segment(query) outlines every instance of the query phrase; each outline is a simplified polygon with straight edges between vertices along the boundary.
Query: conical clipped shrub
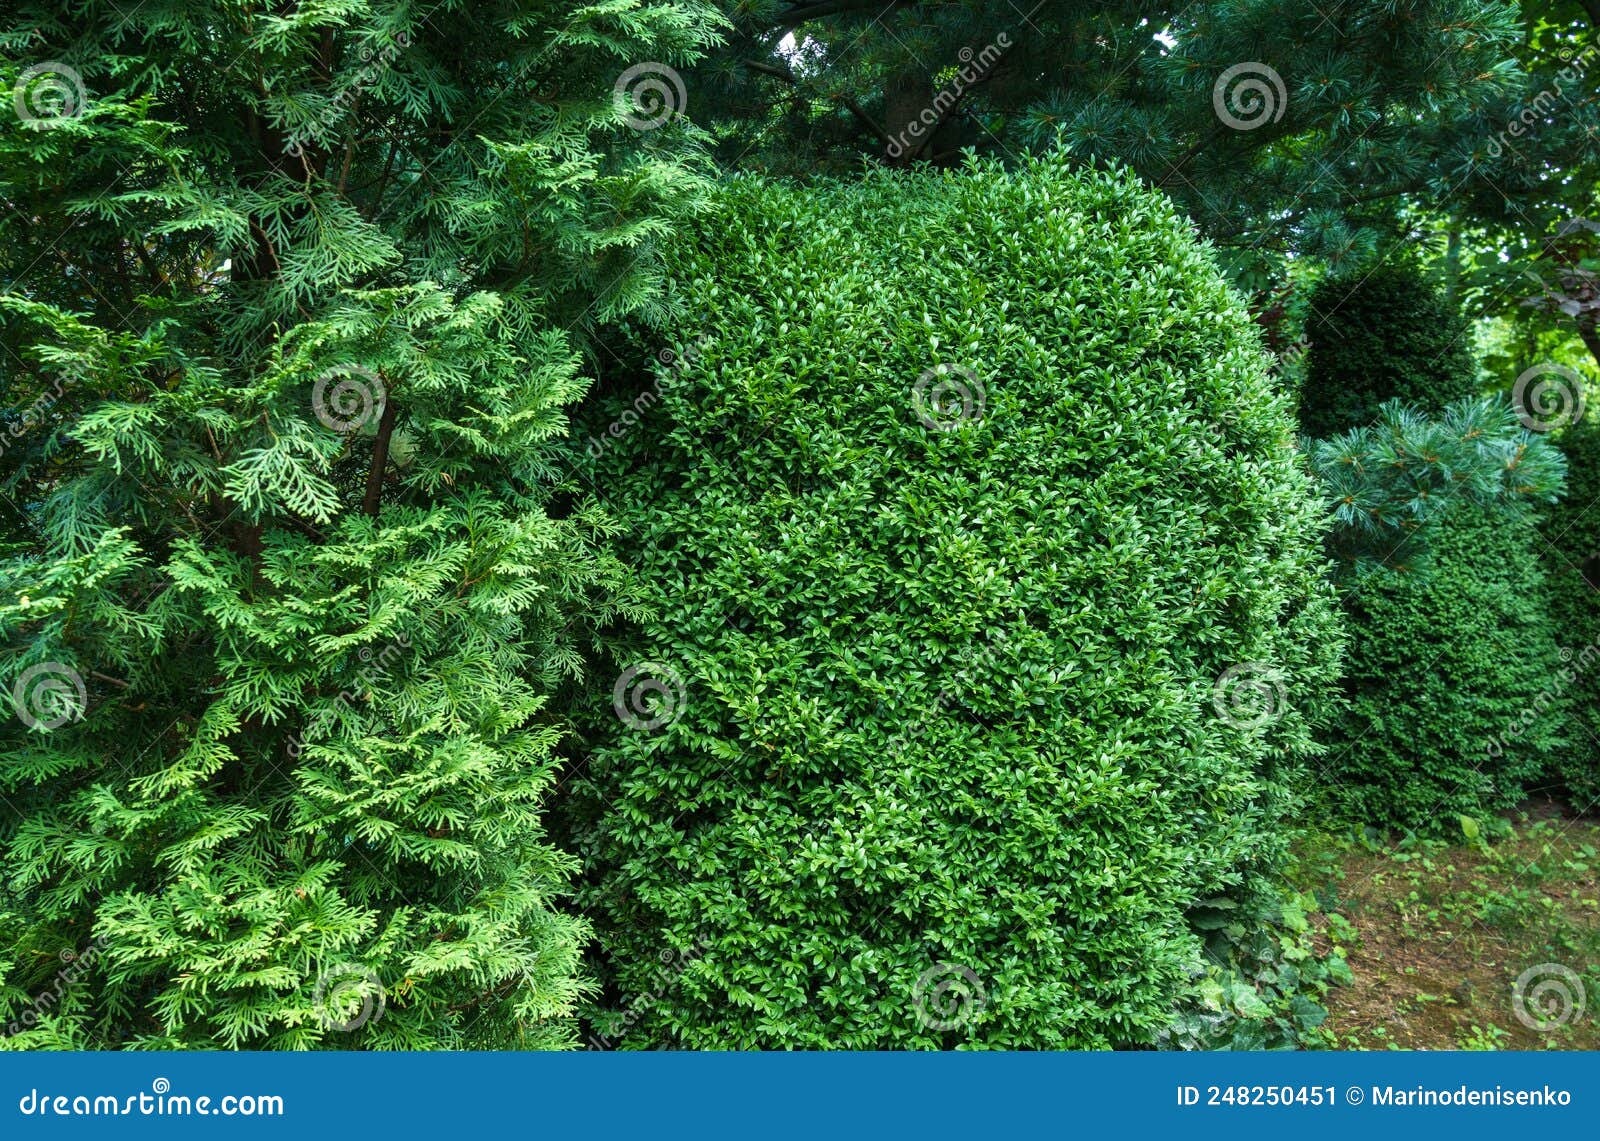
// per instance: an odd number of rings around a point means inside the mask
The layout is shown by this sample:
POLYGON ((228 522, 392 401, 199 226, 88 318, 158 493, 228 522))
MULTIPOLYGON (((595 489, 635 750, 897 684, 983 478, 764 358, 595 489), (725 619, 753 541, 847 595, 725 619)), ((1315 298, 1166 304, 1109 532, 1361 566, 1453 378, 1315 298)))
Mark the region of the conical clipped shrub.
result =
POLYGON ((1202 957, 1192 914, 1229 915, 1280 862, 1302 766, 1336 666, 1339 635, 1319 543, 1324 509, 1295 457, 1292 420, 1244 312, 1170 204, 1120 174, 1079 174, 1043 158, 1010 172, 991 162, 936 176, 870 174, 858 183, 794 187, 741 180, 726 188, 698 240, 672 255, 675 286, 700 315, 614 440, 590 450, 599 484, 618 505, 654 615, 618 646, 615 703, 580 780, 578 833, 594 880, 585 900, 602 929, 608 997, 593 1030, 604 1045, 703 1047, 1099 1047, 1152 1041, 1192 985, 1202 957))
POLYGON ((1558 681, 1566 693, 1571 713, 1567 744, 1556 759, 1553 776, 1573 806, 1581 811, 1593 810, 1600 801, 1600 515, 1592 510, 1600 496, 1600 426, 1591 413, 1564 431, 1558 442, 1569 463, 1569 495, 1549 513, 1540 550, 1549 579, 1552 611, 1561 642, 1564 665, 1558 681))
POLYGON ((1475 505, 1462 503, 1429 530, 1429 562, 1421 574, 1392 573, 1365 579, 1347 601, 1352 626, 1345 685, 1350 702, 1331 747, 1325 779, 1343 813, 1355 821, 1427 832, 1459 832, 1459 815, 1475 817, 1515 805, 1548 767, 1564 732, 1556 637, 1532 525, 1475 505))
MULTIPOLYGON (((1497 511, 1469 502, 1470 488, 1435 494, 1419 563, 1410 533, 1396 535, 1391 550, 1377 555, 1391 570, 1362 577, 1347 594, 1351 640, 1344 685, 1351 702, 1329 738, 1330 755, 1319 780, 1336 812, 1363 823, 1431 832, 1456 831, 1460 815, 1476 817, 1516 803, 1547 765, 1564 729, 1560 713, 1540 718, 1521 736, 1506 738, 1506 726, 1537 702, 1560 665, 1543 570, 1537 555, 1536 517, 1523 507, 1497 511)), ((1461 318, 1415 269, 1386 267, 1319 285, 1309 326, 1313 344, 1300 413, 1306 433, 1321 436, 1361 429, 1354 437, 1373 462, 1420 468, 1440 451, 1385 444, 1417 433, 1406 412, 1379 421, 1381 404, 1396 399, 1440 417, 1436 431, 1449 431, 1460 417, 1442 411, 1472 393, 1474 368, 1461 318)))
POLYGON ((1431 413, 1474 393, 1474 368, 1466 325, 1461 315, 1415 265, 1387 262, 1326 277, 1312 291, 1307 312, 1307 374, 1298 415, 1305 432, 1315 438, 1330 435, 1374 421, 1382 404, 1394 398, 1431 413))

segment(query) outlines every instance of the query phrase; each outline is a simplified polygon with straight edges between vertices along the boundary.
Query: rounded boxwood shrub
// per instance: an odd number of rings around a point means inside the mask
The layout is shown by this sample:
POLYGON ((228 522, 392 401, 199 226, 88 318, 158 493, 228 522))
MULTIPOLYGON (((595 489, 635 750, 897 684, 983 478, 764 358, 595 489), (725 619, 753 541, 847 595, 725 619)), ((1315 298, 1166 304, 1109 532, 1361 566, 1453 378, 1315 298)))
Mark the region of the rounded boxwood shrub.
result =
POLYGON ((1591 812, 1600 801, 1600 515, 1590 510, 1600 498, 1600 426, 1590 414, 1564 431, 1557 443, 1568 460, 1568 490, 1566 498, 1551 510, 1543 531, 1546 541, 1540 548, 1550 585, 1551 606, 1561 643, 1564 666, 1559 681, 1565 688, 1570 716, 1567 744, 1557 757, 1552 774, 1574 809, 1591 812))
POLYGON ((608 1000, 594 1021, 594 1042, 625 1047, 1100 1047, 1153 1041, 1203 966, 1196 923, 1239 912, 1283 855, 1296 780, 1336 670, 1339 636, 1318 542, 1323 509, 1295 455, 1292 417, 1243 310, 1172 207, 1122 174, 1079 174, 1043 158, 1011 172, 988 162, 941 174, 873 173, 852 184, 731 182, 693 243, 673 255, 676 287, 694 316, 677 351, 590 457, 598 484, 618 507, 651 614, 618 643, 608 723, 574 782, 583 805, 573 829, 592 876, 585 900, 601 929, 608 1000))
POLYGON ((1375 420, 1380 405, 1393 398, 1431 412, 1474 394, 1474 365, 1465 323, 1459 312, 1417 268, 1407 263, 1385 263, 1324 277, 1312 291, 1308 306, 1306 376, 1299 413, 1304 432, 1314 437, 1329 436, 1375 420))
POLYGON ((1356 821, 1429 833, 1460 832, 1459 816, 1477 817, 1517 804, 1551 762, 1564 730, 1555 630, 1532 525, 1463 502, 1430 527, 1428 562, 1422 574, 1381 574, 1365 580, 1346 602, 1352 625, 1344 684, 1350 702, 1330 745, 1328 784, 1343 814, 1356 821))

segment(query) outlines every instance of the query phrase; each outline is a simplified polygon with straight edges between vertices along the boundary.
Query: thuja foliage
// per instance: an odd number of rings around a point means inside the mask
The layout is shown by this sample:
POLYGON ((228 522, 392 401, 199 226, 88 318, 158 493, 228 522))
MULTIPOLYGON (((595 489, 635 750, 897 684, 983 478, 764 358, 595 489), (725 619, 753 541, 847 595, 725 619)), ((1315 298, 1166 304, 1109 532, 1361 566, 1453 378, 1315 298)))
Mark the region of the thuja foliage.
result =
POLYGON ((576 826, 595 879, 586 899, 602 928, 608 991, 595 1028, 616 1045, 706 1047, 1094 1047, 1154 1041, 1202 973, 1203 943, 1188 918, 1202 901, 1245 900, 1279 864, 1296 782, 1335 670, 1339 639, 1319 542, 1323 509, 1295 453, 1292 418, 1243 311, 1172 206, 1121 174, 1074 175, 1057 159, 1007 169, 985 160, 946 174, 872 173, 857 183, 792 187, 742 179, 718 193, 716 212, 671 259, 674 285, 692 304, 695 347, 658 387, 661 401, 595 462, 599 484, 619 503, 652 616, 616 647, 622 690, 654 680, 659 699, 600 733, 579 784, 587 810, 576 826))
POLYGON ((572 864, 546 841, 541 820, 559 734, 547 696, 578 665, 577 624, 604 620, 620 599, 625 575, 601 543, 612 525, 586 502, 549 503, 562 408, 586 389, 574 326, 580 314, 654 313, 657 245, 700 196, 693 137, 679 123, 642 135, 611 96, 617 75, 639 60, 689 61, 715 37, 715 18, 702 3, 374 2, 269 7, 230 0, 13 4, 0 27, 3 86, 22 92, 0 135, 0 238, 7 401, 23 411, 0 464, 7 504, 0 601, 4 677, 18 708, 0 727, 0 1021, 6 1046, 114 1048, 556 1046, 570 1042, 586 925, 561 906, 572 864), (70 985, 55 986, 64 952, 78 955, 70 985))
POLYGON ((1569 491, 1565 499, 1549 512, 1540 549, 1550 586, 1551 606, 1561 645, 1571 661, 1559 680, 1570 702, 1569 738, 1555 765, 1555 774, 1576 810, 1589 811, 1600 801, 1600 517, 1592 510, 1600 498, 1600 426, 1588 416, 1564 431, 1558 442, 1569 464, 1569 491))
POLYGON ((1382 404, 1394 398, 1431 413, 1474 394, 1474 368, 1465 320, 1418 268, 1406 263, 1383 263, 1324 277, 1312 291, 1306 320, 1307 374, 1300 409, 1301 424, 1309 435, 1322 437, 1372 422, 1382 404))

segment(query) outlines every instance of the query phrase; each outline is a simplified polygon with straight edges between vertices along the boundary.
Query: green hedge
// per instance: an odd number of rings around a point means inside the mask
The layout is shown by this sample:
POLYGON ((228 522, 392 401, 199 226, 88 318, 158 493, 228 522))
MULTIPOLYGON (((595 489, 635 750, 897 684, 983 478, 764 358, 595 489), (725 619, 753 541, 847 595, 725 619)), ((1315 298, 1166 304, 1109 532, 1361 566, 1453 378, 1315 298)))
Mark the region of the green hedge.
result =
POLYGON ((1428 569, 1421 575, 1390 574, 1366 579, 1348 602, 1352 631, 1344 684, 1351 703, 1331 743, 1326 782, 1345 815, 1362 823, 1459 834, 1459 815, 1476 817, 1515 805, 1549 765, 1564 731, 1554 626, 1532 526, 1465 503, 1430 528, 1428 569))
POLYGON ((1152 1041, 1192 982, 1202 951, 1190 920, 1236 906, 1280 861, 1297 773, 1335 669, 1339 635, 1317 543, 1323 511, 1294 456, 1291 417, 1243 311, 1173 208, 1123 175, 1080 175, 1041 159, 1014 173, 984 162, 947 175, 870 174, 856 183, 796 187, 735 180, 673 268, 676 288, 695 314, 675 357, 586 453, 595 479, 620 510, 652 613, 618 648, 616 699, 634 728, 611 713, 575 786, 584 805, 575 829, 593 879, 586 900, 602 931, 608 1001, 593 1023, 596 1043, 630 1047, 1096 1047, 1152 1041))
POLYGON ((1385 263, 1326 277, 1312 290, 1307 317, 1307 372, 1299 415, 1304 431, 1315 438, 1329 436, 1375 420, 1380 405, 1395 398, 1432 413, 1475 392, 1471 342, 1462 317, 1418 269, 1410 265, 1385 263))
POLYGON ((1591 414, 1564 432, 1558 442, 1568 461, 1568 495, 1550 513, 1540 550, 1549 579, 1552 610, 1567 663, 1559 680, 1566 689, 1571 717, 1567 746, 1557 758, 1553 774, 1575 809, 1592 810, 1600 800, 1600 588, 1600 514, 1592 510, 1600 498, 1600 425, 1591 414))

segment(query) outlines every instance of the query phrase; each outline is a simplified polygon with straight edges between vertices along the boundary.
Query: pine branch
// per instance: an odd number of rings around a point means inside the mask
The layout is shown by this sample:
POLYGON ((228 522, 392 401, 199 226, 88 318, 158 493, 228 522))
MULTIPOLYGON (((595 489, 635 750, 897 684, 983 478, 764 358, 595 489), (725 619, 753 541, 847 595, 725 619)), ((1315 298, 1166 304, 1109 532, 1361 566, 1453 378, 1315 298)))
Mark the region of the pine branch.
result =
MULTIPOLYGON (((840 94, 835 94, 827 97, 845 106, 862 126, 872 133, 886 146, 892 141, 886 130, 871 117, 853 98, 840 94)), ((776 78, 798 89, 803 87, 802 81, 786 68, 752 59, 742 59, 742 64, 750 70, 776 78)))

